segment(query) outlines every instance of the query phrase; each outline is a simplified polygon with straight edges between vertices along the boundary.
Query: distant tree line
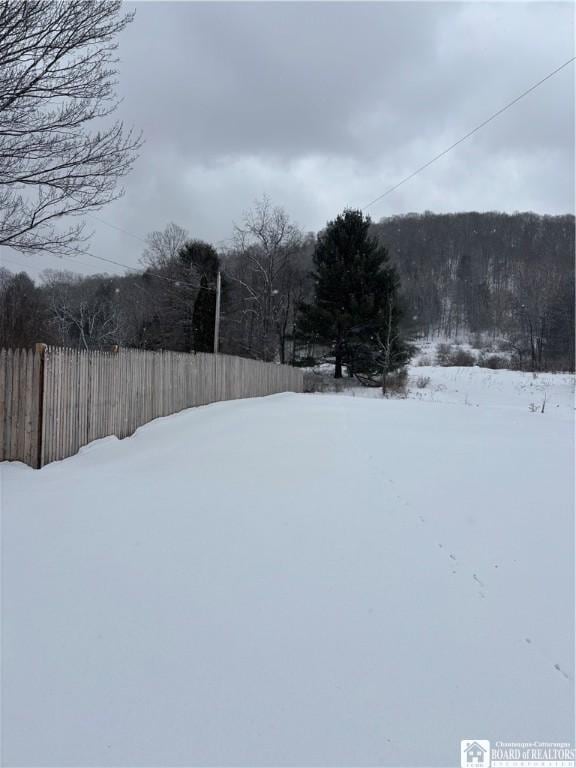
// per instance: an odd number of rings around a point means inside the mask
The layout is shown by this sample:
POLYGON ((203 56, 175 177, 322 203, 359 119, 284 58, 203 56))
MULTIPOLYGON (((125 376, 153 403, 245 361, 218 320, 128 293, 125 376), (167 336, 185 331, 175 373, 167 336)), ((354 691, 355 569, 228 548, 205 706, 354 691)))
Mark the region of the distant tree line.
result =
POLYGON ((447 338, 470 337, 477 333, 504 340, 509 344, 521 366, 535 370, 546 368, 574 369, 575 234, 574 215, 543 216, 532 213, 505 214, 496 212, 478 213, 433 214, 427 213, 388 217, 373 225, 374 235, 389 249, 391 262, 396 266, 401 284, 406 318, 421 335, 447 338))
POLYGON ((189 352, 213 350, 216 275, 222 272, 221 352, 267 360, 298 364, 326 359, 336 363, 337 370, 370 377, 407 360, 406 336, 471 337, 478 333, 505 342, 525 369, 574 369, 574 217, 492 213, 414 214, 384 219, 375 224, 354 210, 342 213, 316 236, 303 233, 283 210, 264 198, 246 213, 225 250, 195 239, 176 223, 148 236, 140 270, 120 277, 104 274, 81 277, 65 269, 45 271, 36 285, 26 274, 0 269, 0 347, 27 347, 38 341, 86 349, 120 346, 189 352))
MULTIPOLYGON (((150 233, 142 257, 142 269, 122 276, 100 274, 82 277, 65 268, 61 270, 45 270, 36 285, 25 273, 15 274, 0 268, 0 347, 26 347, 38 341, 86 349, 100 349, 118 345, 152 350, 167 349, 185 352, 213 350, 216 278, 219 270, 222 274, 220 351, 258 359, 292 362, 295 356, 294 331, 299 304, 309 295, 311 283, 309 275, 315 238, 303 235, 284 211, 264 198, 245 214, 227 248, 217 251, 211 244, 195 239, 183 228, 171 222, 164 230, 150 233)), ((73 267, 73 259, 62 263, 73 267)))

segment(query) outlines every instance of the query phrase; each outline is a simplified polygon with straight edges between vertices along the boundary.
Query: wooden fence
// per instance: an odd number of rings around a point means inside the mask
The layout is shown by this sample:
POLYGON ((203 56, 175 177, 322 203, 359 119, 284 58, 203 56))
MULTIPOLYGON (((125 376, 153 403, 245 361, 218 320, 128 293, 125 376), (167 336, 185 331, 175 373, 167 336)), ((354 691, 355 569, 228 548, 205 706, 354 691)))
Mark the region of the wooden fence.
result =
POLYGON ((226 355, 202 353, 188 354, 121 349, 117 352, 84 351, 46 347, 35 350, 1 350, 0 355, 0 460, 19 460, 36 467, 71 456, 92 440, 111 435, 122 438, 132 434, 140 426, 158 417, 172 414, 186 408, 224 400, 267 395, 285 391, 303 392, 303 373, 296 368, 226 355))

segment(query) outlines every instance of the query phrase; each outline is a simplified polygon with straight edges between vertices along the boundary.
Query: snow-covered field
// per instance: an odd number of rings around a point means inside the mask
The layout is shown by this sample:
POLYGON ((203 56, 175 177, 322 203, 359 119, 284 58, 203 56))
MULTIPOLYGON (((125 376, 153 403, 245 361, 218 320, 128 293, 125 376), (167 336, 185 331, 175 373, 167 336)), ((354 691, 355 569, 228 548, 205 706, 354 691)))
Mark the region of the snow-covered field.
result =
POLYGON ((2 465, 3 765, 10 766, 457 766, 461 739, 573 741, 574 620, 573 559, 573 377, 478 369, 412 368, 410 396, 403 400, 327 395, 284 395, 207 406, 154 422, 127 440, 100 440, 72 458, 36 472, 18 464, 2 465), (419 376, 431 377, 425 388, 415 385, 419 376))
POLYGON ((410 397, 438 402, 466 405, 472 407, 489 407, 520 410, 538 414, 544 405, 544 413, 564 419, 572 417, 574 402, 574 376, 570 374, 539 373, 535 374, 505 370, 494 370, 478 367, 425 367, 410 367, 410 397), (426 378, 431 379, 424 388, 418 388, 418 381, 426 378))

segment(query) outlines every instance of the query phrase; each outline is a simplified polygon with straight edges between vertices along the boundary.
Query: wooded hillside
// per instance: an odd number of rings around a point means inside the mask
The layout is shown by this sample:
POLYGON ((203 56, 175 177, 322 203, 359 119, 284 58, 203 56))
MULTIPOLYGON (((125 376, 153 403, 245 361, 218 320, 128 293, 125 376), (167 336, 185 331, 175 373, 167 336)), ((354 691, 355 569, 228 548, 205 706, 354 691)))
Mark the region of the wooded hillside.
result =
POLYGON ((498 212, 441 214, 427 213, 388 217, 373 225, 374 234, 390 249, 391 260, 398 269, 406 307, 405 318, 421 333, 452 338, 482 332, 508 339, 513 345, 530 347, 531 341, 535 349, 552 360, 574 363, 574 215, 543 216, 532 213, 507 214, 498 212))

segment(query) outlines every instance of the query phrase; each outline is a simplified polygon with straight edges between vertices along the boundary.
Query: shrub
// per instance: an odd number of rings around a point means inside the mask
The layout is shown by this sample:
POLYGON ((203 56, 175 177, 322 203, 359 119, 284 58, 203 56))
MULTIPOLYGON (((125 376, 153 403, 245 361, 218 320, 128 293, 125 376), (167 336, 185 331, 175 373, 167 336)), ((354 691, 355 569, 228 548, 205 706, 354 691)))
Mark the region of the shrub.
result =
POLYGON ((449 359, 448 365, 454 366, 469 367, 476 365, 476 358, 474 354, 466 350, 459 348, 452 353, 449 359))
POLYGON ((431 359, 427 356, 425 355, 418 360, 417 365, 421 367, 427 367, 432 365, 431 359))
POLYGON ((322 381, 322 377, 309 371, 304 372, 303 387, 303 392, 310 393, 320 391, 319 387, 320 387, 322 381))
POLYGON ((459 347, 453 348, 452 345, 443 343, 438 345, 437 350, 436 359, 438 365, 446 367, 451 366, 457 366, 470 367, 476 365, 476 358, 473 353, 459 347))
POLYGON ((408 372, 406 368, 401 368, 387 375, 386 380, 386 397, 406 397, 407 395, 408 372))
POLYGON ((441 366, 448 366, 452 364, 449 362, 452 352, 452 346, 446 343, 442 343, 437 346, 436 355, 436 363, 441 366))
POLYGON ((478 366, 488 368, 493 370, 504 369, 509 368, 511 364, 509 359, 500 355, 491 355, 487 356, 481 356, 478 360, 478 366))
POLYGON ((311 356, 307 356, 294 361, 294 367, 314 367, 316 364, 316 359, 311 356))
POLYGON ((336 379, 330 374, 315 373, 308 371, 304 373, 304 392, 309 393, 340 393, 359 385, 355 379, 349 378, 336 379))

